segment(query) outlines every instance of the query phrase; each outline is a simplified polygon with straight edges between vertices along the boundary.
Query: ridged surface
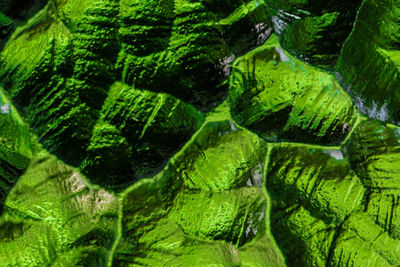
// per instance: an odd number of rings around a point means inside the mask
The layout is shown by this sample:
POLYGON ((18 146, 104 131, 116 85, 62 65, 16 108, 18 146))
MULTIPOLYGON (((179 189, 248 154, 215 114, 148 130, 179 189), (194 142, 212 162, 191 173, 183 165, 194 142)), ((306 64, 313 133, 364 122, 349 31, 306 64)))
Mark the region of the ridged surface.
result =
POLYGON ((125 0, 58 0, 25 2, 21 0, 0 2, 0 234, 0 266, 11 266, 377 266, 400 266, 400 180, 400 129, 397 125, 397 2, 364 0, 357 12, 360 1, 283 1, 169 0, 153 1, 125 0), (331 71, 340 53, 335 74, 331 71))
POLYGON ((260 152, 266 149, 265 143, 248 131, 240 129, 233 130, 228 121, 208 122, 195 136, 190 144, 186 146, 174 157, 163 171, 153 179, 142 181, 128 189, 123 206, 122 237, 116 251, 115 264, 121 266, 136 265, 157 265, 161 263, 168 266, 191 265, 200 266, 216 264, 254 266, 266 264, 281 266, 283 262, 279 251, 271 238, 266 220, 268 211, 266 206, 267 199, 262 187, 264 159, 259 157, 260 152), (250 253, 253 248, 261 249, 264 253, 250 253), (246 154, 231 153, 236 150, 246 154), (189 154, 193 160, 187 160, 189 154), (225 164, 226 168, 221 168, 221 164, 225 164), (219 158, 212 158, 218 154, 219 158))
POLYGON ((362 0, 338 1, 298 1, 266 0, 274 27, 280 38, 282 46, 295 56, 302 59, 307 62, 317 65, 324 68, 332 68, 340 54, 342 45, 350 33, 357 13, 357 10, 361 4, 362 0))
POLYGON ((352 104, 351 100, 332 76, 315 68, 309 66, 285 53, 280 46, 274 35, 263 45, 234 61, 230 83, 229 96, 232 107, 232 115, 239 123, 271 141, 278 139, 315 143, 340 143, 350 131, 357 119, 358 114, 352 104))
POLYGON ((398 7, 399 1, 368 1, 364 0, 360 8, 358 14, 352 33, 346 41, 343 47, 343 51, 336 67, 337 71, 341 74, 342 83, 351 86, 351 93, 355 99, 360 109, 371 117, 390 122, 398 122, 400 117, 399 108, 399 86, 399 47, 400 41, 398 35, 399 26, 398 17, 399 11, 398 7))

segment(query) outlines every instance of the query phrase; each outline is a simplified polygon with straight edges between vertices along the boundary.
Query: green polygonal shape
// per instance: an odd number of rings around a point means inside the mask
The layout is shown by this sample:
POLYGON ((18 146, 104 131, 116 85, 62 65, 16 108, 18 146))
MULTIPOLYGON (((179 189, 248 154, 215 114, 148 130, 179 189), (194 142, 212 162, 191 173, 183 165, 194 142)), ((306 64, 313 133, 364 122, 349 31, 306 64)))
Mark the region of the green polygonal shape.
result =
POLYGON ((58 266, 94 265, 103 266, 107 264, 109 252, 116 237, 116 230, 118 203, 115 196, 111 193, 99 188, 90 185, 82 175, 76 170, 43 151, 35 156, 26 172, 20 178, 18 182, 8 196, 5 205, 5 211, 1 225, 3 235, 0 241, 0 262, 7 262, 13 266, 40 266, 54 264, 58 266), (4 231, 9 231, 6 236, 4 231), (13 257, 8 256, 12 253, 13 257))
MULTIPOLYGON (((0 266, 221 266, 396 266, 400 264, 399 145, 400 127, 360 116, 356 108, 374 118, 396 122, 396 86, 398 65, 396 3, 365 1, 361 8, 353 31, 346 43, 335 75, 316 67, 328 67, 335 61, 343 41, 350 31, 358 1, 332 1, 322 2, 302 0, 284 1, 166 0, 158 1, 120 0, 53 0, 33 16, 42 0, 36 0, 11 12, 10 6, 17 5, 7 0, 0 4, 0 11, 12 18, 15 28, 0 55, 0 249, 0 266), (380 108, 389 91, 394 97, 380 108), (351 93, 352 100, 339 82, 351 93), (369 95, 366 103, 361 94, 369 95)), ((10 22, 0 17, 0 26, 10 22)))
POLYGON ((267 186, 271 192, 272 195, 289 204, 293 205, 301 203, 306 208, 312 212, 316 212, 316 216, 330 223, 337 224, 343 221, 352 212, 360 208, 365 194, 365 190, 360 180, 352 170, 347 159, 343 158, 343 153, 339 150, 323 150, 304 146, 294 147, 287 146, 274 148, 271 153, 270 164, 268 168, 267 186))
POLYGON ((101 117, 94 128, 90 142, 87 150, 88 154, 80 167, 88 176, 96 178, 96 182, 108 187, 116 187, 130 183, 134 180, 159 171, 165 163, 191 136, 200 126, 203 121, 203 114, 190 105, 168 94, 135 89, 118 82, 110 88, 109 95, 104 104, 101 117))
POLYGON ((398 22, 399 9, 397 1, 380 1, 382 2, 364 0, 360 8, 354 26, 353 31, 344 44, 342 52, 338 62, 337 61, 336 69, 340 76, 342 83, 350 87, 351 93, 356 100, 356 104, 360 110, 369 116, 383 121, 398 122, 400 117, 399 102, 400 97, 399 92, 399 45, 398 32, 400 26, 398 22))
POLYGON ((24 122, 13 105, 6 96, 1 87, 0 88, 0 211, 3 211, 3 203, 9 191, 16 182, 19 177, 26 170, 33 155, 38 148, 35 138, 29 128, 24 122))
POLYGON ((315 65, 330 69, 335 63, 340 54, 341 48, 344 42, 351 31, 357 13, 357 9, 363 0, 342 1, 315 1, 303 0, 277 1, 267 0, 268 12, 274 25, 275 30, 279 36, 282 46, 295 56, 315 65))
POLYGON ((261 186, 263 170, 256 166, 264 160, 258 156, 258 149, 265 148, 265 144, 258 138, 246 131, 232 126, 228 121, 207 123, 178 154, 174 156, 162 172, 152 179, 145 179, 132 186, 126 193, 122 211, 123 213, 121 238, 116 249, 114 263, 121 266, 137 263, 147 265, 186 266, 214 264, 238 265, 247 263, 262 264, 264 259, 276 266, 282 266, 281 254, 275 250, 274 243, 270 236, 266 218, 267 214, 266 205, 267 198, 261 186), (232 166, 226 170, 217 167, 211 172, 201 167, 204 163, 203 157, 198 157, 199 150, 206 156, 210 152, 218 153, 219 157, 207 160, 225 162, 232 166), (234 155, 230 158, 226 152, 230 150, 228 146, 249 146, 249 161, 234 155), (252 247, 268 251, 268 255, 251 258, 248 250, 252 247), (230 170, 243 169, 240 175, 230 170), (259 179, 257 184, 252 183, 253 179, 259 179), (197 258, 196 263, 188 261, 197 258), (227 149, 215 150, 226 146, 227 149), (213 250, 219 251, 216 255, 213 250))
POLYGON ((239 124, 252 130, 268 140, 278 140, 282 139, 314 143, 338 143, 344 139, 356 121, 358 114, 354 108, 350 99, 342 89, 334 77, 325 72, 310 66, 288 55, 279 45, 276 37, 271 37, 264 45, 235 60, 230 80, 229 98, 231 103, 233 117, 239 124))

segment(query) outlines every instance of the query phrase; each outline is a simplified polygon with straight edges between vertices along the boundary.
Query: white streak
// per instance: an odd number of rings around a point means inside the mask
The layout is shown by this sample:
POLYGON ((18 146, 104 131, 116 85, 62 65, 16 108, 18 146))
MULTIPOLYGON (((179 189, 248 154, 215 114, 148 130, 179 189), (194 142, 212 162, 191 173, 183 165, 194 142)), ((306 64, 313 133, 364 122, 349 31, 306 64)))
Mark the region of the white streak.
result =
POLYGON ((0 111, 2 114, 8 114, 11 110, 11 106, 9 104, 5 104, 1 106, 0 111))
POLYGON ((354 98, 354 103, 360 112, 361 112, 367 115, 371 118, 374 118, 381 121, 387 121, 389 118, 387 103, 383 105, 379 106, 377 105, 379 104, 374 101, 372 101, 372 107, 370 107, 366 106, 364 100, 360 97, 358 96, 354 98))
POLYGON ((283 10, 278 10, 278 15, 276 16, 272 16, 271 21, 272 19, 272 22, 275 32, 279 35, 285 30, 289 23, 293 21, 293 20, 297 20, 301 19, 301 17, 287 12, 283 10))
POLYGON ((238 129, 234 124, 232 121, 229 121, 230 126, 232 131, 238 131, 238 129))
POLYGON ((267 28, 267 25, 264 23, 260 23, 256 25, 255 26, 254 31, 258 34, 257 39, 257 45, 263 44, 268 38, 270 35, 272 31, 272 28, 267 28))
POLYGON ((323 152, 326 154, 327 154, 332 157, 338 160, 342 160, 344 157, 341 151, 339 150, 327 150, 323 152))
POLYGON ((271 18, 274 30, 278 35, 282 33, 288 25, 288 23, 281 19, 277 16, 272 16, 272 18, 271 18))
POLYGON ((285 54, 283 50, 279 47, 276 47, 275 49, 278 54, 279 52, 280 58, 280 60, 283 61, 289 61, 289 59, 285 54))
POLYGON ((234 60, 235 59, 235 55, 232 54, 231 56, 223 58, 224 59, 219 60, 218 64, 222 69, 222 71, 225 77, 228 77, 230 74, 231 68, 231 64, 234 60))
POLYGON ((68 182, 70 183, 69 186, 70 189, 72 193, 76 193, 80 191, 81 191, 86 188, 86 187, 81 178, 78 172, 74 171, 74 172, 70 178, 68 182))
POLYGON ((252 170, 252 175, 247 181, 247 186, 260 186, 262 183, 262 173, 263 165, 264 164, 260 163, 253 169, 252 170))
POLYGON ((292 14, 291 14, 283 10, 280 10, 278 11, 279 15, 292 18, 298 20, 302 18, 296 15, 292 14))

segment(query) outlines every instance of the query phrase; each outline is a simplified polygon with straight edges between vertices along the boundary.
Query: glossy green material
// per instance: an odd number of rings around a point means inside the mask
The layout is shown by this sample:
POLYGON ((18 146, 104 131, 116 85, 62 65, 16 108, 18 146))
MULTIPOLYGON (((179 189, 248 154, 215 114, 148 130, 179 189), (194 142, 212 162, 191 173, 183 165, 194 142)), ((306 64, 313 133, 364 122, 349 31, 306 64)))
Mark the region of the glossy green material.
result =
POLYGON ((366 111, 371 111, 376 110, 383 115, 378 115, 382 121, 398 122, 400 118, 400 114, 399 103, 400 99, 399 88, 399 64, 400 60, 398 32, 399 30, 398 15, 400 11, 398 5, 399 1, 373 1, 365 0, 359 10, 357 18, 353 30, 351 34, 344 44, 342 53, 338 62, 336 68, 341 77, 343 83, 351 87, 351 92, 354 96, 362 100, 360 104, 366 111))
POLYGON ((400 266, 400 129, 397 125, 397 37, 396 3, 365 0, 358 11, 359 1, 288 1, 162 0, 158 1, 122 0, 65 0, 35 1, 15 9, 17 1, 0 1, 0 72, 0 266, 275 266, 400 266), (340 53, 336 74, 328 71, 334 65, 340 53))
POLYGON ((325 68, 331 68, 334 64, 340 54, 341 46, 351 31, 361 0, 351 0, 347 1, 343 0, 335 1, 330 0, 324 1, 298 0, 266 0, 269 7, 269 13, 272 17, 274 27, 279 35, 282 46, 295 56, 305 61, 319 66, 325 68))
POLYGON ((292 57, 281 48, 276 37, 272 35, 266 43, 235 61, 230 79, 229 97, 231 101, 233 118, 239 123, 271 141, 284 139, 289 140, 316 143, 339 143, 350 131, 357 119, 358 114, 353 106, 350 98, 344 91, 332 75, 304 63, 292 57))

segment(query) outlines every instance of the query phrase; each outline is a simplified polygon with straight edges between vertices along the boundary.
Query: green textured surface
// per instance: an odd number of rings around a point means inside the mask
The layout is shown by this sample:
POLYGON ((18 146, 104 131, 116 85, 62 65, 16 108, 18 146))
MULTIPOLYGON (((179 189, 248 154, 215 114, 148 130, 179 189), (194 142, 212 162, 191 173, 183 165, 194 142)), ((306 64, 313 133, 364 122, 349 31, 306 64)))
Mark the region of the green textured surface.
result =
POLYGON ((235 61, 230 79, 229 97, 232 107, 232 115, 239 123, 271 141, 278 139, 317 143, 337 143, 343 140, 357 120, 358 114, 352 104, 351 100, 332 75, 304 63, 285 53, 280 46, 276 37, 272 35, 266 43, 235 61))
POLYGON ((400 43, 398 37, 399 23, 398 25, 399 1, 370 1, 364 0, 359 10, 357 18, 353 30, 351 34, 344 44, 342 53, 338 62, 336 68, 341 77, 343 83, 351 87, 350 89, 353 96, 358 100, 360 109, 371 116, 381 120, 394 122, 398 122, 400 117, 399 104, 399 53, 398 49, 400 43))
POLYGON ((125 266, 130 264, 157 265, 162 262, 167 266, 201 266, 210 265, 223 266, 228 265, 261 266, 269 263, 276 266, 283 266, 283 260, 270 234, 266 221, 267 215, 267 197, 262 185, 264 159, 255 152, 266 150, 266 144, 254 135, 245 130, 232 130, 228 121, 207 123, 180 152, 174 156, 164 170, 153 179, 143 180, 127 190, 122 210, 123 214, 120 245, 116 249, 116 265, 125 266), (262 249, 263 253, 251 255, 252 248, 262 249))
POLYGON ((94 127, 91 139, 87 149, 88 154, 81 164, 81 168, 89 177, 96 177, 96 182, 110 186, 116 183, 120 184, 129 183, 133 177, 139 178, 160 168, 160 164, 172 155, 200 126, 203 120, 203 115, 193 107, 170 95, 162 93, 158 94, 148 91, 135 89, 118 82, 111 86, 108 96, 101 112, 101 116, 94 127))
POLYGON ((266 0, 269 7, 269 13, 272 17, 274 27, 279 35, 282 46, 295 56, 313 64, 326 68, 332 67, 340 54, 341 46, 351 31, 356 15, 357 11, 362 1, 358 0, 343 1, 345 0, 334 1, 330 0, 326 1, 294 0, 266 0))
POLYGON ((0 266, 295 266, 400 266, 400 128, 397 124, 397 2, 364 0, 359 9, 360 1, 284 1, 166 0, 154 1, 126 0, 93 0, 3 1, 0 7, 0 79, 0 266), (340 53, 335 73, 326 71, 334 65, 340 53))

